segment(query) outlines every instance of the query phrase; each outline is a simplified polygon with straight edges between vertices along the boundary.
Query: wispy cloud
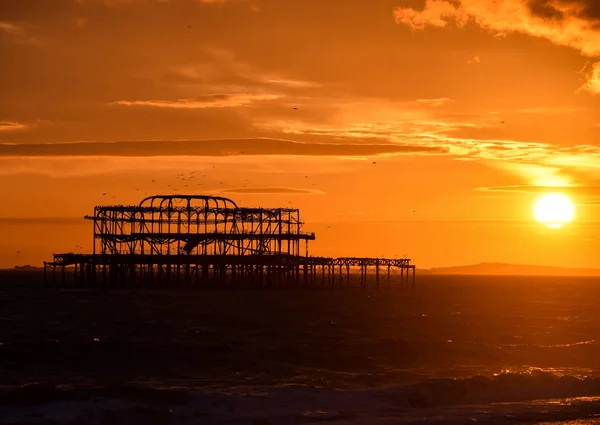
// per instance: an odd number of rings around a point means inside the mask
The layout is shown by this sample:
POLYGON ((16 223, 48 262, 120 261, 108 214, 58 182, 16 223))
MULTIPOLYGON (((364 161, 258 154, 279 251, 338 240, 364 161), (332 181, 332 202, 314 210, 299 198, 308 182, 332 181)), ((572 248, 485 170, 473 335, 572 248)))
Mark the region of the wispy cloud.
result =
POLYGON ((196 62, 172 65, 155 77, 164 84, 180 86, 188 92, 190 87, 210 89, 212 87, 230 87, 227 91, 242 90, 252 93, 255 89, 261 92, 266 92, 273 90, 287 89, 295 92, 323 87, 323 83, 295 78, 291 76, 260 69, 238 58, 232 51, 220 48, 207 47, 202 50, 203 58, 196 62))
POLYGON ((534 193, 561 192, 567 192, 570 194, 580 193, 579 194, 591 195, 595 194, 600 196, 600 186, 579 186, 575 185, 571 186, 533 185, 507 185, 509 186, 486 187, 479 187, 474 190, 486 192, 511 192, 534 193))
MULTIPOLYGON (((304 109, 311 110, 310 106, 322 109, 324 114, 290 116, 289 118, 257 117, 254 121, 255 126, 263 131, 278 132, 288 135, 309 135, 344 140, 382 140, 387 142, 412 145, 413 141, 417 144, 430 147, 442 146, 441 139, 449 136, 451 132, 460 129, 481 127, 487 125, 480 117, 480 122, 472 121, 467 116, 449 119, 445 115, 449 112, 438 108, 432 109, 432 105, 444 106, 446 99, 422 99, 416 102, 412 101, 396 102, 383 99, 343 99, 335 101, 331 99, 311 99, 311 104, 304 109), (323 116, 327 117, 324 121, 323 116)), ((488 116, 487 121, 492 122, 488 116)))
POLYGON ((590 68, 584 72, 587 78, 587 81, 582 88, 583 89, 595 94, 600 94, 600 62, 592 64, 590 68))
POLYGON ((4 22, 0 21, 0 30, 8 34, 14 35, 17 36, 25 34, 23 28, 15 24, 7 22, 4 22))
POLYGON ((11 22, 4 21, 0 21, 0 34, 4 33, 7 36, 0 39, 1 40, 3 39, 9 42, 16 44, 22 44, 35 46, 39 46, 42 44, 40 40, 32 35, 27 31, 23 25, 11 22))
POLYGON ((560 185, 556 186, 550 185, 513 185, 490 187, 479 187, 474 190, 481 192, 516 193, 540 195, 550 193, 560 193, 572 197, 572 201, 577 204, 584 205, 596 205, 600 204, 600 185, 596 184, 587 184, 581 185, 577 184, 571 185, 560 185))
MULTIPOLYGON (((393 11, 397 23, 405 24, 414 30, 423 30, 428 27, 444 28, 453 24, 459 27, 463 27, 472 22, 498 36, 503 36, 513 32, 546 39, 557 45, 570 47, 579 51, 582 55, 593 58, 600 56, 600 29, 597 2, 596 0, 511 0, 490 1, 486 0, 427 0, 424 9, 420 10, 408 7, 398 7, 393 11)), ((593 72, 584 88, 594 93, 600 92, 597 85, 598 72, 593 72)), ((594 65, 594 70, 598 70, 598 65, 594 65)))
POLYGON ((321 87, 322 85, 318 83, 314 82, 305 81, 299 80, 293 80, 289 79, 275 78, 263 77, 262 80, 266 83, 270 84, 286 86, 294 88, 310 88, 321 87))
MULTIPOLYGON (((484 112, 456 114, 446 109, 443 102, 439 107, 431 108, 430 104, 436 104, 436 99, 421 99, 422 108, 415 107, 415 102, 392 102, 372 99, 368 101, 340 101, 341 106, 332 109, 328 116, 329 122, 325 122, 319 117, 288 119, 255 119, 255 125, 262 130, 288 135, 320 138, 338 141, 372 142, 443 149, 436 154, 449 155, 461 161, 478 161, 518 176, 530 184, 545 185, 575 185, 578 180, 588 178, 585 174, 600 174, 600 148, 590 144, 581 144, 570 146, 558 145, 542 141, 536 142, 513 140, 506 132, 497 115, 484 112)), ((514 113, 518 115, 546 115, 558 113, 575 112, 564 108, 531 108, 514 113)))
POLYGON ((16 122, 0 121, 0 132, 5 131, 13 131, 26 129, 28 127, 24 124, 16 122))
POLYGON ((418 99, 417 102, 427 105, 434 106, 434 107, 441 106, 451 101, 451 99, 449 98, 444 98, 422 99, 418 99))
POLYGON ((253 103, 261 101, 275 100, 281 98, 281 95, 273 94, 213 94, 191 99, 165 100, 139 100, 129 101, 125 100, 119 101, 115 101, 114 104, 128 106, 142 106, 166 108, 201 109, 202 108, 218 108, 248 106, 253 103))

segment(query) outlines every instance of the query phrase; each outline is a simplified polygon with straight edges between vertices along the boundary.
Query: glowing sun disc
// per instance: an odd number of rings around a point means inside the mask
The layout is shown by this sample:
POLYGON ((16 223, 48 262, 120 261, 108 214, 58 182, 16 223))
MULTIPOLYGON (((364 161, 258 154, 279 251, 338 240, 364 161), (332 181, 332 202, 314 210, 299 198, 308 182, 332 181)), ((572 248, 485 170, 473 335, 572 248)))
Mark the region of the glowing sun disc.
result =
POLYGON ((574 215, 574 207, 570 200, 566 196, 559 194, 549 194, 542 196, 535 206, 534 213, 537 220, 545 225, 549 228, 559 228, 573 219, 574 215))

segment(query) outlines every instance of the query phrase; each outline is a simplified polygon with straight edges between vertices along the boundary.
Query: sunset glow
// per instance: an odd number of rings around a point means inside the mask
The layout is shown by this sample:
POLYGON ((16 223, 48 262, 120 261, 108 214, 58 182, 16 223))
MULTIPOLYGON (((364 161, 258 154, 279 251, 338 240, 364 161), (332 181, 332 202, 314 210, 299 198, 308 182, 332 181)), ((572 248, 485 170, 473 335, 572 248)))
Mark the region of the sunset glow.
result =
POLYGON ((103 423, 238 424, 538 424, 567 425, 600 422, 600 193, 600 0, 0 0, 0 324, 1 422, 62 425, 103 423))
POLYGON ((306 231, 317 233, 310 252, 324 256, 409 256, 422 268, 493 261, 599 268, 600 214, 600 11, 595 0, 351 0, 340 2, 241 0, 0 0, 0 195, 0 267, 40 263, 57 251, 91 250, 90 232, 82 218, 100 204, 135 204, 148 195, 175 193, 206 194, 230 197, 239 205, 300 208, 306 231), (532 219, 530 202, 542 188, 577 200, 577 217, 566 232, 554 232, 552 241, 539 232, 540 223, 532 219), (194 182, 182 182, 177 175, 196 171, 194 182), (443 237, 453 241, 452 251, 439 242, 443 237))
POLYGON ((549 194, 544 196, 536 203, 534 211, 536 219, 550 228, 560 228, 573 219, 574 215, 574 208, 572 203, 566 196, 559 194, 549 194))

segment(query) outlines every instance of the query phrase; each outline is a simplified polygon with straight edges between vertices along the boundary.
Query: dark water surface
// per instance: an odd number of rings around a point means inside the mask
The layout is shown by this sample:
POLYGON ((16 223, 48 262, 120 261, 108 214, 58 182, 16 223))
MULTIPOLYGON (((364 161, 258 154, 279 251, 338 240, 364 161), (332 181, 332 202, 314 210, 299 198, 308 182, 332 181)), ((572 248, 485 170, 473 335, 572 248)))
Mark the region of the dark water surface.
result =
MULTIPOLYGON (((32 397, 37 404, 57 401, 56 391, 60 388, 61 399, 86 399, 95 396, 124 398, 113 394, 117 387, 131 395, 135 388, 152 389, 167 391, 216 397, 247 412, 259 409, 255 406, 240 407, 236 397, 246 403, 248 393, 276 401, 276 406, 319 400, 351 406, 359 399, 365 409, 375 408, 373 397, 401 410, 389 424, 415 419, 402 409, 458 408, 464 405, 528 401, 526 411, 545 410, 531 407, 535 399, 563 399, 569 397, 600 396, 600 280, 594 278, 425 276, 419 278, 417 291, 386 290, 365 292, 358 290, 206 291, 107 291, 76 289, 42 289, 30 282, 31 276, 2 273, 0 279, 0 369, 3 403, 8 408, 32 397)), ((242 423, 220 411, 198 423, 242 423)), ((594 399, 577 399, 582 408, 581 417, 592 417, 597 409, 594 399)), ((327 420, 332 423, 361 423, 355 415, 342 420, 336 416, 327 420)), ((273 423, 301 423, 296 419, 279 416, 273 423)), ((390 420, 389 413, 377 420, 390 420)))

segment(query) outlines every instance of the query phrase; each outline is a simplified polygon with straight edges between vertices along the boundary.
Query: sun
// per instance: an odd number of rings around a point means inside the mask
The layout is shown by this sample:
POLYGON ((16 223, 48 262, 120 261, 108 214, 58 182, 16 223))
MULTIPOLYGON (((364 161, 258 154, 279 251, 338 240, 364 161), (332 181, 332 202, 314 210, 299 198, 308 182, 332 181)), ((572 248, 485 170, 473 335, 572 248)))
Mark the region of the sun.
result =
POLYGON ((538 221, 544 224, 549 228, 560 228, 564 225, 572 220, 574 216, 574 207, 571 201, 565 196, 561 194, 548 194, 541 197, 535 206, 534 211, 535 216, 538 221))

